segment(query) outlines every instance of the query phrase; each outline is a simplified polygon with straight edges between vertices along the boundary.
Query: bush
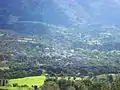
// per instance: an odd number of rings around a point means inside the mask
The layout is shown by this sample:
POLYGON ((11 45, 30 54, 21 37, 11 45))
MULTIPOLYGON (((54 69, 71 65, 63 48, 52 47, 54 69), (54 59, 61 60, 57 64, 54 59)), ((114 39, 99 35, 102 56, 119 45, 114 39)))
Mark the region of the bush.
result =
POLYGON ((58 85, 53 81, 49 81, 45 83, 41 88, 41 90, 60 90, 58 85))
POLYGON ((28 87, 28 85, 24 84, 26 85, 21 85, 21 87, 28 87))
POLYGON ((38 86, 35 85, 34 88, 34 90, 38 89, 38 86))
POLYGON ((18 83, 13 83, 13 87, 18 87, 19 86, 18 83))

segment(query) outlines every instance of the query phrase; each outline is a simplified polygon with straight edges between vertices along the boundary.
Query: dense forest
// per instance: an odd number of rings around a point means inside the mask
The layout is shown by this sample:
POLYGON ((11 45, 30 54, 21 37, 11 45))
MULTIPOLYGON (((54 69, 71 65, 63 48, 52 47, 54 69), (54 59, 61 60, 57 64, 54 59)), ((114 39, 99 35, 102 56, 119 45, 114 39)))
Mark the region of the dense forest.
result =
POLYGON ((105 78, 100 78, 98 79, 97 77, 93 77, 92 79, 90 78, 79 80, 76 79, 76 77, 73 77, 73 79, 70 77, 67 78, 69 79, 65 79, 64 77, 58 80, 57 78, 51 78, 47 79, 42 87, 41 88, 40 86, 41 90, 119 90, 120 88, 119 86, 120 82, 119 76, 116 76, 116 77, 115 81, 112 76, 107 76, 106 80, 105 78))
POLYGON ((119 73, 120 69, 119 65, 120 61, 119 60, 120 56, 119 45, 117 48, 114 43, 114 42, 119 44, 119 40, 117 35, 115 34, 119 34, 114 32, 114 34, 112 35, 104 32, 105 36, 103 36, 99 37, 99 35, 103 34, 103 32, 98 33, 98 36, 92 36, 92 40, 89 40, 91 33, 85 33, 77 32, 73 34, 72 35, 70 31, 68 32, 64 30, 60 30, 52 27, 51 31, 51 35, 40 35, 42 36, 35 35, 37 36, 19 34, 11 31, 7 31, 1 30, 0 33, 0 40, 1 38, 0 45, 1 46, 0 53, 0 59, 1 59, 0 63, 1 73, 4 73, 4 77, 9 78, 15 78, 29 76, 41 75, 44 71, 49 74, 52 75, 58 74, 59 75, 63 74, 70 75, 79 75, 77 76, 84 75, 89 75, 90 72, 94 75, 104 74, 115 73, 119 73), (116 38, 117 39, 112 39, 112 38, 116 38), (56 32, 58 36, 56 36, 56 32))

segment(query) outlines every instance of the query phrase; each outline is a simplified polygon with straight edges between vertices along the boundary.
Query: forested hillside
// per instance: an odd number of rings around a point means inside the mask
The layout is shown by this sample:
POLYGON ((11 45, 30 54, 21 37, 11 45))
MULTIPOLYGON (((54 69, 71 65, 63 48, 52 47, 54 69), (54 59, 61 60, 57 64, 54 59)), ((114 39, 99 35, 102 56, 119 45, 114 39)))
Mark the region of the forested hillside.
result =
POLYGON ((120 33, 120 28, 119 24, 120 20, 119 20, 118 16, 120 16, 119 10, 119 1, 115 0, 115 1, 111 0, 107 1, 101 0, 98 1, 94 0, 89 1, 67 0, 68 1, 60 0, 22 0, 18 1, 14 0, 9 1, 5 0, 0 2, 0 29, 1 27, 0 34, 0 69, 2 77, 13 78, 28 76, 39 75, 43 73, 47 73, 51 75, 58 74, 86 75, 92 72, 93 74, 114 73, 119 73, 120 67, 119 68, 120 58, 120 39, 119 41, 120 33))
MULTIPOLYGON (((108 43, 109 42, 109 41, 104 38, 98 36, 94 37, 92 36, 93 40, 88 40, 89 34, 81 33, 81 37, 72 33, 59 29, 55 31, 53 27, 51 30, 51 35, 47 35, 37 36, 19 34, 14 32, 1 30, 0 33, 0 48, 1 46, 0 53, 0 63, 1 73, 5 71, 5 77, 10 78, 14 78, 27 76, 40 75, 45 72, 51 75, 59 74, 80 75, 87 75, 90 73, 92 73, 96 75, 100 74, 109 73, 119 73, 120 68, 119 65, 120 61, 119 60, 120 56, 119 45, 118 48, 114 47, 114 40, 110 39, 110 42, 112 42, 113 46, 108 43), (108 44, 108 46, 103 45, 108 44), (58 34, 56 37, 56 33, 58 34), (96 38, 95 40, 93 39, 96 38)), ((117 42, 119 43, 116 36, 112 35, 109 37, 109 33, 107 37, 107 38, 116 38, 117 42)))

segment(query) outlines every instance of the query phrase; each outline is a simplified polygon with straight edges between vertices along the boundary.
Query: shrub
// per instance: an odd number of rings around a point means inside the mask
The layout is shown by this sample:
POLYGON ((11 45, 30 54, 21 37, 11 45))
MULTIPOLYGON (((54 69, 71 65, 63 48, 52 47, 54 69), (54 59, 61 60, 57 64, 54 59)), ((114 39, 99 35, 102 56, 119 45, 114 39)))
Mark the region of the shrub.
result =
POLYGON ((24 84, 26 85, 21 85, 21 87, 28 87, 28 85, 24 84))
POLYGON ((19 86, 18 83, 13 83, 13 87, 18 87, 19 86))

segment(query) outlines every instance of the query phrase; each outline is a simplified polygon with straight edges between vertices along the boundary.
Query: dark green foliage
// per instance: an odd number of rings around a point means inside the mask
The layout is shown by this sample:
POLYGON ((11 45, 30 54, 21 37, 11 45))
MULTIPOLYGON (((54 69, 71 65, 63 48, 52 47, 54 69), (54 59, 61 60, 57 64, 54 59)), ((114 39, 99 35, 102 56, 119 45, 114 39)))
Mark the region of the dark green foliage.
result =
MULTIPOLYGON (((103 78, 97 79, 100 77, 96 77, 97 80, 89 79, 89 78, 81 80, 73 80, 75 79, 72 80, 63 78, 55 80, 58 82, 56 84, 58 85, 60 90, 120 90, 120 76, 114 76, 114 78, 117 78, 111 83, 106 76, 106 79, 105 77, 103 78)), ((47 82, 52 83, 50 81, 46 81, 45 84, 45 86, 47 82)), ((52 90, 50 89, 45 89, 48 90, 52 90)))
POLYGON ((66 79, 62 78, 64 79, 60 79, 58 82, 58 84, 60 88, 60 90, 66 90, 66 81, 67 83, 66 79))
POLYGON ((108 75, 107 77, 109 82, 112 83, 113 81, 113 76, 112 75, 108 75))
POLYGON ((87 86, 84 85, 86 84, 82 82, 84 81, 78 80, 77 79, 74 83, 74 88, 75 86, 76 90, 88 90, 87 86))
POLYGON ((68 80, 72 79, 70 78, 72 77, 68 76, 68 80))
POLYGON ((88 87, 92 85, 92 83, 90 79, 85 79, 87 80, 83 80, 83 82, 87 87, 88 85, 88 87))
POLYGON ((69 86, 69 88, 68 86, 66 90, 76 90, 75 87, 71 86, 69 86))
POLYGON ((19 85, 17 83, 13 83, 13 87, 18 87, 19 85))
POLYGON ((34 90, 37 90, 38 88, 39 87, 35 85, 34 88, 34 90))
POLYGON ((22 85, 19 87, 29 87, 29 86, 25 84, 26 85, 22 85))
POLYGON ((73 80, 76 80, 76 77, 74 75, 73 80))
POLYGON ((45 82, 43 86, 42 85, 41 90, 60 90, 58 85, 53 81, 49 81, 45 82))
POLYGON ((10 69, 5 71, 5 76, 8 78, 19 78, 26 77, 30 75, 31 76, 35 76, 43 74, 42 73, 42 69, 31 66, 23 64, 22 66, 22 64, 20 65, 14 66, 10 68, 10 69))
POLYGON ((93 90, 101 90, 102 84, 100 83, 94 83, 92 87, 93 90))

